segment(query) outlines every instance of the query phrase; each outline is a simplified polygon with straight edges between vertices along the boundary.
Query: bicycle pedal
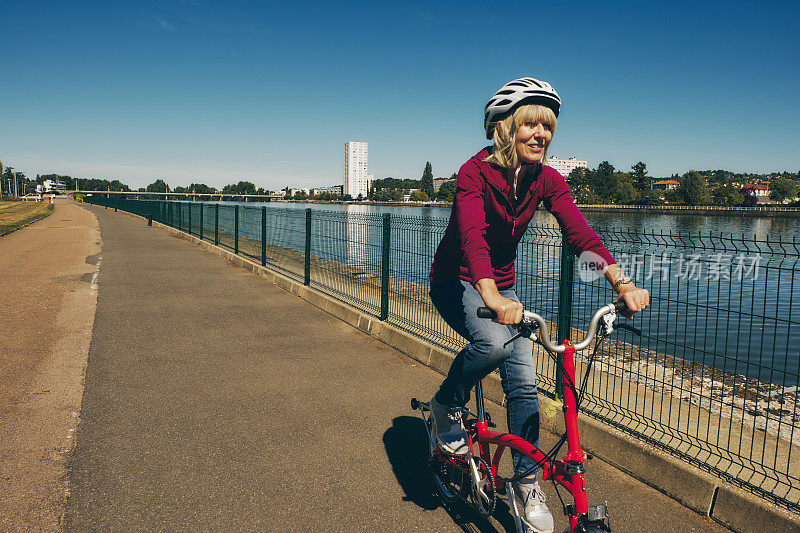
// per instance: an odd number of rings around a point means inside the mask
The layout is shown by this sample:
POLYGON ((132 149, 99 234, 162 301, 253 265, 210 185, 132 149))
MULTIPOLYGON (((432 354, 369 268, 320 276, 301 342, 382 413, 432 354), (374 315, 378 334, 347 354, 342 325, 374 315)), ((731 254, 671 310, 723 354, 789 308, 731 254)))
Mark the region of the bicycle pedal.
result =
POLYGON ((413 410, 428 411, 429 409, 429 404, 426 402, 420 401, 416 398, 412 398, 411 401, 411 407, 413 410))

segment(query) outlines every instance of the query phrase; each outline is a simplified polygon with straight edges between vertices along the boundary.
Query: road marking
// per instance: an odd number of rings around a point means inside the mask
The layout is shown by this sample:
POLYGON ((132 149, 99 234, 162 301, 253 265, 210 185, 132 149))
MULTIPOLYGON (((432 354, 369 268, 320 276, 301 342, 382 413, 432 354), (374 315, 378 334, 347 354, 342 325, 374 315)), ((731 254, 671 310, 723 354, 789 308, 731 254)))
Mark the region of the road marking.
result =
POLYGON ((92 277, 91 284, 91 290, 95 292, 99 289, 98 288, 97 282, 100 266, 101 266, 102 256, 99 256, 97 260, 96 266, 96 270, 92 277))

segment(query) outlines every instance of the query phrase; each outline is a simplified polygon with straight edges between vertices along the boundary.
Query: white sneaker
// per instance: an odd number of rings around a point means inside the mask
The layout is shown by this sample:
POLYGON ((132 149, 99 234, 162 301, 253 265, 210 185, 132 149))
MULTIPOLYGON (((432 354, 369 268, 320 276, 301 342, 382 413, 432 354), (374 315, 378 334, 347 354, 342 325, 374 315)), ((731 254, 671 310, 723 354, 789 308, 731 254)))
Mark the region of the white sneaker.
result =
POLYGON ((553 533, 554 529, 554 521, 552 516, 545 503, 545 495, 536 481, 530 482, 524 482, 524 480, 519 482, 514 482, 514 490, 515 496, 521 504, 523 508, 522 516, 524 523, 536 533, 553 533))
POLYGON ((430 402, 430 406, 431 418, 433 422, 433 430, 437 444, 445 451, 452 454, 466 454, 468 450, 467 441, 467 435, 462 420, 462 408, 457 408, 449 409, 437 402, 434 395, 430 402))

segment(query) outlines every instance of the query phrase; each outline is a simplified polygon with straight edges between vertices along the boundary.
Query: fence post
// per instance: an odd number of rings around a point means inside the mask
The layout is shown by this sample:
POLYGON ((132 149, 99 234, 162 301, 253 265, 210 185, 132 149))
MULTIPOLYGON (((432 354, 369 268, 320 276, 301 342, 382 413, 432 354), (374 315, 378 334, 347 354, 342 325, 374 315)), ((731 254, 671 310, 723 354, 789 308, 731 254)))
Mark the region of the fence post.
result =
POLYGON ((219 205, 218 202, 215 206, 215 211, 214 234, 214 242, 215 246, 219 246, 219 231, 218 233, 219 225, 219 205))
POLYGON ((385 322, 388 318, 389 312, 389 267, 390 253, 391 221, 391 214, 384 212, 383 219, 382 246, 381 281, 381 297, 380 320, 385 322))
POLYGON ((203 240, 204 232, 204 204, 205 203, 201 202, 198 204, 200 209, 199 233, 199 237, 201 241, 203 240))
POLYGON ((304 285, 310 285, 310 266, 311 244, 311 228, 312 212, 311 208, 306 208, 306 227, 305 250, 304 273, 304 285))
POLYGON ((191 210, 192 212, 192 203, 187 203, 188 221, 188 232, 191 236, 192 232, 192 215, 191 210))
POLYGON ((235 235, 234 244, 234 253, 238 256, 239 248, 239 204, 235 205, 234 218, 235 218, 234 223, 234 231, 235 235))
MULTIPOLYGON (((562 238, 559 289, 558 312, 558 342, 561 343, 570 337, 572 306, 572 293, 574 274, 574 255, 563 237, 562 238)), ((556 372, 556 376, 555 393, 556 397, 561 397, 563 390, 563 354, 558 354, 557 358, 558 362, 556 372)))
POLYGON ((261 221, 261 265, 264 266, 266 265, 266 217, 266 206, 262 206, 261 221))

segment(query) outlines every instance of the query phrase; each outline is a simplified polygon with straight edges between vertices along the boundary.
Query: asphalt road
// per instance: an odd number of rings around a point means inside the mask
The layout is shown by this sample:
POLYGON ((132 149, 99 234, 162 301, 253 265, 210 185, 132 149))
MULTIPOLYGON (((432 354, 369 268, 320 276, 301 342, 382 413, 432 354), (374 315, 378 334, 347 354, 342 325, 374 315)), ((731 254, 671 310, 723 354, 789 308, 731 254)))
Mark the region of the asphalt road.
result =
MULTIPOLYGON (((441 381, 440 375, 287 292, 203 250, 129 215, 87 206, 98 216, 103 240, 102 262, 98 278, 99 295, 72 471, 66 522, 66 531, 214 530, 237 531, 514 531, 506 506, 500 503, 492 521, 480 521, 463 508, 443 509, 436 499, 427 472, 424 428, 409 406, 410 396, 428 399, 441 381)), ((589 485, 593 502, 608 500, 615 531, 727 531, 660 493, 595 459, 590 464, 589 485)), ((548 488, 550 506, 560 523, 566 525, 553 490, 548 488)), ((499 406, 488 409, 501 421, 499 406)))

